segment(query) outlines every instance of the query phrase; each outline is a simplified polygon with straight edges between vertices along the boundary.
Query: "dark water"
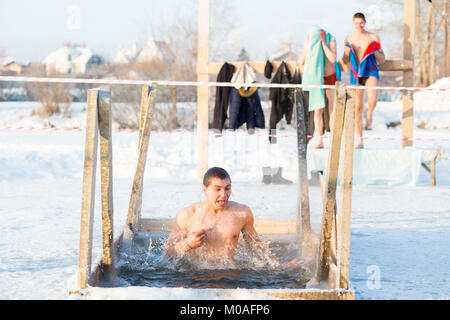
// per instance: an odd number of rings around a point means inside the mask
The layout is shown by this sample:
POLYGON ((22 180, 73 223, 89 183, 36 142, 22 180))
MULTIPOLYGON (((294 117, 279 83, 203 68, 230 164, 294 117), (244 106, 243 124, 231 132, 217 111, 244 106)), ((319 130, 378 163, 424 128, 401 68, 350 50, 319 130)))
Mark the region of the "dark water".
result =
MULTIPOLYGON (((213 288, 250 288, 257 289, 280 288, 303 288, 312 276, 310 263, 302 262, 292 268, 285 268, 271 264, 267 257, 255 254, 247 247, 241 238, 239 242, 235 259, 237 267, 232 269, 228 268, 202 268, 182 260, 177 260, 167 257, 163 250, 168 234, 155 234, 141 233, 136 236, 132 249, 127 253, 121 251, 116 267, 120 285, 159 287, 213 288)), ((299 256, 299 248, 294 244, 293 239, 285 238, 276 240, 272 239, 262 238, 264 242, 283 264, 299 256)))

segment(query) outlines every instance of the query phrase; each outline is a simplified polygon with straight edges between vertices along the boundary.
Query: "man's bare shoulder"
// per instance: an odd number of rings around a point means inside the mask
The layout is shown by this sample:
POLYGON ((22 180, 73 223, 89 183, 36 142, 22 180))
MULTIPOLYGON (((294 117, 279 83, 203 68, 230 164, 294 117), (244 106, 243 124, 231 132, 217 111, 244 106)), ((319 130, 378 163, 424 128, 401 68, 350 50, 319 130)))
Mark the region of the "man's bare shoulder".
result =
POLYGON ((201 203, 195 203, 191 205, 180 210, 177 215, 176 218, 177 221, 180 226, 185 225, 195 213, 198 208, 200 204, 201 203))
POLYGON ((230 211, 234 212, 235 213, 241 218, 245 219, 246 220, 253 218, 253 214, 252 211, 249 206, 239 203, 233 201, 229 201, 230 207, 229 206, 230 211))
POLYGON ((251 210, 247 205, 243 204, 233 201, 229 201, 229 203, 230 207, 228 207, 234 211, 238 211, 245 212, 250 211, 251 213, 251 210))
POLYGON ((370 40, 371 41, 375 41, 379 42, 379 36, 377 34, 370 32, 366 31, 366 38, 370 40))
POLYGON ((347 43, 352 44, 355 40, 355 33, 351 33, 353 34, 349 34, 345 39, 345 42, 349 42, 347 43))

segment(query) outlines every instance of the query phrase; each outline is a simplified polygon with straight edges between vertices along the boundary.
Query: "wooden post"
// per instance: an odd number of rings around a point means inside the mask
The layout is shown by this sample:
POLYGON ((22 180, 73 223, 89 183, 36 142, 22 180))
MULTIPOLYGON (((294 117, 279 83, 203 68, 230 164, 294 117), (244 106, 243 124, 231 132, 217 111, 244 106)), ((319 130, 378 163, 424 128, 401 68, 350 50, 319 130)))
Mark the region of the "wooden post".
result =
POLYGON ((441 76, 443 77, 447 77, 448 61, 448 50, 447 52, 448 46, 448 38, 447 31, 448 33, 447 18, 447 0, 443 0, 443 54, 442 52, 443 57, 442 68, 442 72, 441 76))
POLYGON ((334 218, 336 202, 336 188, 338 175, 341 141, 345 108, 346 94, 345 85, 341 82, 336 82, 335 96, 336 102, 332 117, 330 144, 328 156, 326 179, 325 194, 324 208, 321 233, 319 258, 318 277, 319 282, 328 278, 332 231, 334 223, 334 218))
MULTIPOLYGON (((150 91, 150 87, 146 85, 143 85, 141 91, 141 100, 140 117, 139 130, 138 151, 138 157, 140 152, 141 146, 142 136, 144 128, 145 119, 148 108, 148 99, 150 91)), ((142 180, 142 185, 140 191, 139 197, 139 201, 137 207, 137 216, 141 216, 142 202, 143 182, 142 180)))
POLYGON ((102 220, 103 259, 102 263, 104 278, 107 281, 112 281, 115 277, 114 249, 113 220, 113 184, 112 151, 112 137, 110 91, 98 91, 98 109, 99 121, 100 143, 101 186, 102 220))
MULTIPOLYGON (((209 96, 209 87, 205 86, 197 86, 197 138, 198 146, 197 150, 198 154, 197 173, 199 178, 202 178, 208 167, 208 128, 209 96)), ((197 65, 197 81, 202 82, 208 82, 209 39, 209 0, 198 0, 198 42, 197 65)))
POLYGON ((146 161, 147 161, 147 154, 151 128, 151 124, 155 100, 156 90, 151 90, 149 95, 147 98, 143 129, 139 145, 139 151, 138 160, 134 177, 127 218, 126 224, 124 230, 124 239, 132 239, 139 221, 138 207, 140 200, 146 161))
POLYGON ((342 288, 348 289, 349 275, 350 240, 352 197, 353 166, 354 154, 354 131, 355 109, 356 89, 347 89, 347 97, 344 124, 344 139, 342 149, 343 154, 342 161, 340 189, 341 187, 340 216, 339 230, 340 238, 338 243, 339 247, 338 251, 339 257, 340 272, 339 281, 339 287, 342 288))
POLYGON ((179 127, 178 119, 177 104, 177 87, 173 86, 175 87, 172 87, 170 91, 171 91, 172 109, 172 128, 175 129, 179 127))
POLYGON ((84 168, 83 173, 82 201, 79 256, 78 267, 78 287, 84 290, 87 286, 87 281, 91 269, 92 253, 92 243, 94 216, 95 192, 96 172, 98 137, 98 110, 97 106, 98 90, 96 89, 88 90, 87 99, 86 125, 85 146, 84 168))
POLYGON ((431 160, 430 168, 431 174, 431 184, 433 187, 436 186, 436 178, 435 167, 436 161, 438 154, 437 152, 436 154, 431 160))
MULTIPOLYGON (((415 0, 404 0, 404 24, 403 57, 404 60, 410 60, 414 63, 414 51, 415 29, 415 0)), ((403 91, 402 96, 402 147, 413 146, 413 131, 414 123, 413 112, 414 114, 413 105, 413 91, 403 91)), ((403 86, 414 86, 414 69, 403 71, 403 86)))
POLYGON ((307 170, 307 125, 308 117, 307 119, 308 106, 305 106, 304 96, 301 89, 295 89, 297 120, 297 148, 298 158, 299 190, 297 216, 297 239, 299 243, 303 243, 303 242, 311 232, 310 217, 310 209, 307 170))

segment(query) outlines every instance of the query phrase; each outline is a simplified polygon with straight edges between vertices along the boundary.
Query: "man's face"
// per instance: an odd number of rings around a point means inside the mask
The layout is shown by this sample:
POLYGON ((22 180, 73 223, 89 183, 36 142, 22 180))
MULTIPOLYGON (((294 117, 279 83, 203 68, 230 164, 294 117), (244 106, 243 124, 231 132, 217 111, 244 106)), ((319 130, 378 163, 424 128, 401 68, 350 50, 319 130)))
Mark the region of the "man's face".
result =
POLYGON ((226 207, 228 203, 228 200, 231 194, 231 183, 230 179, 223 179, 212 177, 208 186, 203 185, 203 190, 206 197, 206 201, 216 209, 222 209, 226 207))
POLYGON ((361 18, 354 18, 353 21, 354 27, 356 31, 360 32, 364 31, 365 26, 366 22, 361 18))

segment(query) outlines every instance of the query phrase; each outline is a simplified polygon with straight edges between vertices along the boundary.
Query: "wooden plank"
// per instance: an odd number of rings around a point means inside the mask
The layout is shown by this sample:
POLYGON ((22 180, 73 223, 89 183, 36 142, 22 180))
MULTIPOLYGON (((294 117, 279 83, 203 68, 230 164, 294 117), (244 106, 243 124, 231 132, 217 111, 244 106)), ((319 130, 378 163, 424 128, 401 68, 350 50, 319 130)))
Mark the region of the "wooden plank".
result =
POLYGON ((197 33, 198 39, 197 45, 198 49, 197 56, 197 74, 208 74, 208 70, 209 68, 208 64, 209 58, 209 20, 210 0, 198 0, 198 28, 197 33))
POLYGON ((82 289, 86 288, 89 274, 91 269, 92 253, 92 243, 94 216, 95 191, 97 156, 98 140, 98 113, 97 109, 98 89, 88 90, 87 99, 86 124, 85 147, 83 178, 81 214, 80 239, 78 267, 78 287, 82 289))
MULTIPOLYGON (((253 70, 257 73, 263 74, 267 61, 233 61, 227 63, 233 64, 236 68, 236 70, 245 63, 248 63, 253 70)), ((207 72, 210 74, 218 74, 224 63, 222 62, 208 62, 208 68, 207 72)), ((295 68, 297 65, 297 61, 285 61, 288 67, 292 74, 295 72, 295 68)), ((273 66, 273 74, 277 71, 282 61, 272 61, 271 63, 273 66)))
MULTIPOLYGON (((197 174, 200 179, 202 178, 208 167, 208 124, 209 102, 209 88, 205 86, 197 86, 197 159, 197 174)), ((208 76, 209 44, 209 0, 198 0, 198 43, 197 66, 197 80, 200 82, 209 82, 208 76)))
POLYGON ((110 97, 110 92, 100 90, 98 93, 98 112, 99 122, 100 144, 101 185, 102 228, 103 258, 103 270, 104 276, 107 281, 112 281, 115 277, 115 266, 114 259, 115 255, 113 241, 114 237, 113 232, 114 222, 113 215, 113 179, 112 156, 112 124, 110 97))
POLYGON ((446 18, 443 19, 443 48, 442 53, 443 51, 442 57, 443 61, 442 62, 442 70, 441 77, 447 77, 448 65, 448 27, 447 4, 447 0, 443 0, 443 9, 442 16, 446 18))
POLYGON ((267 289, 260 289, 262 290, 255 291, 255 294, 259 292, 265 294, 281 299, 294 300, 354 300, 354 291, 325 290, 316 290, 314 291, 304 290, 286 291, 286 292, 267 289))
MULTIPOLYGON (((379 71, 409 71, 413 70, 413 64, 412 60, 386 60, 383 64, 379 66, 379 71)), ((242 64, 246 62, 253 68, 255 72, 263 74, 266 63, 266 61, 233 61, 228 63, 232 64, 238 69, 242 64)), ((210 74, 218 74, 223 65, 223 62, 209 62, 208 65, 207 72, 210 74)), ((350 72, 350 66, 346 64, 341 60, 339 60, 338 64, 342 72, 350 72)), ((296 67, 299 63, 296 61, 285 61, 289 68, 292 73, 294 72, 296 67)), ((282 61, 273 61, 272 64, 274 68, 272 72, 276 72, 282 61)))
POLYGON ((343 154, 342 161, 340 191, 341 195, 339 213, 340 211, 340 221, 338 229, 340 236, 338 244, 339 248, 338 252, 339 256, 339 269, 340 273, 339 278, 339 287, 341 288, 348 289, 349 279, 350 240, 351 222, 352 196, 353 166, 354 156, 354 132, 355 110, 356 89, 347 89, 347 96, 345 114, 342 153, 343 154))
MULTIPOLYGON (((140 115, 139 132, 138 153, 138 157, 139 155, 141 146, 144 127, 146 114, 147 114, 148 106, 149 106, 148 101, 149 94, 151 89, 150 86, 144 85, 141 90, 141 102, 140 115)), ((142 204, 143 182, 142 180, 139 196, 137 208, 137 216, 141 217, 142 204)))
POLYGON ((437 154, 435 155, 431 161, 430 169, 431 175, 431 184, 433 187, 436 186, 436 180, 435 167, 436 162, 437 154))
MULTIPOLYGON (((294 219, 255 219, 254 226, 255 224, 255 230, 260 234, 291 234, 296 233, 296 224, 294 219)), ((153 219, 145 218, 139 220, 139 230, 143 232, 155 232, 168 233, 172 230, 173 224, 174 219, 153 219)))
MULTIPOLYGON (((386 60, 383 64, 379 66, 379 70, 382 71, 408 71, 413 70, 413 64, 412 60, 386 60)), ((350 66, 349 64, 345 64, 342 60, 338 60, 338 64, 340 67, 341 71, 345 72, 349 72, 350 70, 350 66)))
POLYGON ((138 214, 138 206, 140 202, 141 191, 147 158, 147 154, 149 143, 151 128, 151 124, 155 101, 156 90, 151 90, 147 100, 148 106, 144 122, 144 126, 139 151, 138 160, 135 172, 129 206, 126 224, 124 230, 124 239, 132 239, 140 218, 138 214))
MULTIPOLYGON (((355 295, 353 290, 340 290, 342 289, 334 290, 308 289, 248 289, 248 294, 264 295, 285 300, 355 300, 355 295)), ((219 299, 229 299, 236 293, 236 289, 215 289, 215 293, 219 299)), ((70 291, 71 295, 91 296, 92 292, 91 290, 87 289, 85 290, 74 290, 70 291)), ((194 294, 199 293, 199 294, 205 289, 198 288, 193 288, 191 289, 194 294)), ((177 290, 177 288, 169 288, 169 290, 177 290)))
POLYGON ((308 185, 307 153, 307 120, 308 108, 305 104, 303 92, 301 89, 295 89, 297 123, 297 157, 298 163, 299 185, 297 216, 297 234, 299 243, 302 243, 308 239, 311 232, 310 215, 309 190, 308 185))
POLYGON ((412 71, 413 69, 413 62, 410 60, 386 60, 383 64, 379 66, 379 70, 382 71, 412 71))
MULTIPOLYGON (((202 179, 204 174, 208 168, 208 139, 209 97, 209 92, 208 87, 204 86, 198 86, 197 89, 197 175, 199 179, 202 179)), ((198 81, 203 82, 208 82, 208 75, 202 74, 198 74, 198 81)))
MULTIPOLYGON (((404 29, 403 33, 404 37, 403 42, 403 56, 404 60, 411 60, 414 64, 414 51, 415 29, 415 0, 404 0, 404 29)), ((413 146, 413 125, 414 127, 413 118, 413 96, 412 91, 403 91, 402 96, 402 147, 413 146)), ((409 87, 414 85, 414 74, 413 69, 403 72, 403 86, 409 87)))
POLYGON ((333 220, 336 203, 336 189, 338 174, 341 142, 346 96, 346 90, 343 82, 337 82, 336 85, 335 96, 336 102, 332 117, 330 144, 328 156, 326 179, 325 192, 324 210, 322 222, 319 257, 318 278, 319 281, 328 279, 332 231, 333 225, 333 220))

